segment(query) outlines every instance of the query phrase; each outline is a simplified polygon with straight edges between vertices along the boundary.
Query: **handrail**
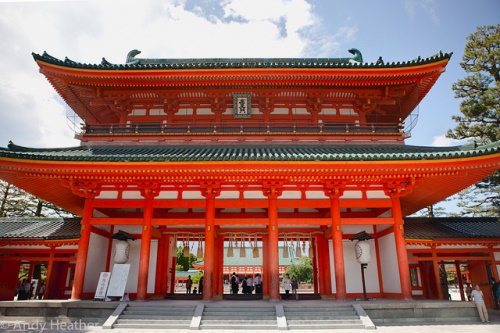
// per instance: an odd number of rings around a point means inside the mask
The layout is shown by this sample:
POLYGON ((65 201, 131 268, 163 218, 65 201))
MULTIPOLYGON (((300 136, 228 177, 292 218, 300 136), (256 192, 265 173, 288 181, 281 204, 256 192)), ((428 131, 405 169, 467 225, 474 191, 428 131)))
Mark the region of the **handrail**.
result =
POLYGON ((82 129, 82 133, 87 134, 99 134, 103 135, 122 134, 142 134, 146 133, 167 134, 196 134, 235 133, 258 134, 307 133, 341 133, 399 134, 403 131, 399 124, 388 124, 374 123, 361 125, 357 123, 339 123, 327 122, 314 124, 310 122, 243 122, 239 123, 233 122, 193 122, 191 123, 147 123, 125 124, 85 124, 82 129))

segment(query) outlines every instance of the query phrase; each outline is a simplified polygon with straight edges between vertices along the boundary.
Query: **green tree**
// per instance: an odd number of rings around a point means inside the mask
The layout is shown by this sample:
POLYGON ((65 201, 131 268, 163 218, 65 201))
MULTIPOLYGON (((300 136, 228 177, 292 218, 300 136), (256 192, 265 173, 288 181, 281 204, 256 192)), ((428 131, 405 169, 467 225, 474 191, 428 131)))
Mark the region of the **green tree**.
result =
POLYGON ((296 263, 294 263, 287 267, 285 274, 289 274, 291 277, 296 276, 299 282, 312 283, 313 279, 312 259, 308 257, 301 257, 296 259, 296 263))
MULTIPOLYGON (((467 39, 468 40, 460 66, 466 71, 467 75, 464 79, 458 80, 452 87, 455 93, 455 97, 463 99, 460 106, 461 115, 451 117, 458 123, 454 129, 448 131, 446 136, 455 139, 465 139, 474 144, 489 144, 500 140, 500 24, 495 26, 486 26, 478 27, 476 32, 472 33, 467 39)), ((481 216, 498 216, 500 212, 500 172, 498 171, 458 195, 459 205, 462 209, 462 215, 481 216)))
POLYGON ((192 263, 198 260, 198 259, 194 254, 190 253, 188 257, 184 257, 184 253, 183 248, 182 246, 179 246, 177 250, 177 259, 176 270, 181 271, 187 271, 191 268, 193 268, 192 263))
POLYGON ((0 180, 0 217, 25 217, 29 216, 46 217, 52 216, 72 217, 74 215, 55 205, 46 201, 40 199, 23 190, 16 187, 9 183, 0 180))

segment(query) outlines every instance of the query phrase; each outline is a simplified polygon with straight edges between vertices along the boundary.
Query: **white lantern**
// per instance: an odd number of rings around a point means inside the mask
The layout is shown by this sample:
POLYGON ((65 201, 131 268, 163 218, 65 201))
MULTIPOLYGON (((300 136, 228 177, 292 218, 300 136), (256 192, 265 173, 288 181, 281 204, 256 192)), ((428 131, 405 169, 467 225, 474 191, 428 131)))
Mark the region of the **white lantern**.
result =
POLYGON ((115 242, 114 246, 114 250, 113 259, 116 264, 123 264, 127 262, 129 258, 129 255, 130 245, 128 241, 122 240, 120 240, 115 242))
POLYGON ((371 249, 370 244, 366 241, 359 241, 355 244, 355 248, 356 258, 357 262, 361 264, 368 264, 371 260, 371 249))

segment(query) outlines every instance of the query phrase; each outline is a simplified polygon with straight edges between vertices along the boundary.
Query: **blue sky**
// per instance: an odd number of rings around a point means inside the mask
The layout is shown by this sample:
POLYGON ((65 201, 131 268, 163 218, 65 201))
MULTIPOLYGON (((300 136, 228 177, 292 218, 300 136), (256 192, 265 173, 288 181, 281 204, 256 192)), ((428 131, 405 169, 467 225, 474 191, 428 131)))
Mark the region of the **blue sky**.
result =
POLYGON ((451 116, 459 113, 459 100, 455 99, 450 85, 466 75, 459 65, 467 38, 478 26, 499 24, 500 0, 477 0, 473 2, 461 0, 368 0, 346 1, 324 0, 237 0, 214 1, 174 0, 115 1, 111 0, 89 1, 0 1, 0 46, 2 50, 0 68, 0 147, 5 147, 11 139, 16 144, 34 147, 54 147, 78 145, 67 120, 65 106, 38 70, 31 54, 46 51, 57 58, 89 63, 100 63, 102 56, 112 63, 124 63, 127 52, 136 48, 142 51, 141 57, 155 58, 247 57, 349 57, 348 49, 354 47, 362 51, 365 62, 375 62, 380 55, 387 62, 408 61, 420 56, 426 58, 440 51, 453 53, 452 59, 436 84, 418 108, 418 122, 406 144, 415 145, 452 145, 457 143, 443 138, 446 131, 454 126, 451 116))

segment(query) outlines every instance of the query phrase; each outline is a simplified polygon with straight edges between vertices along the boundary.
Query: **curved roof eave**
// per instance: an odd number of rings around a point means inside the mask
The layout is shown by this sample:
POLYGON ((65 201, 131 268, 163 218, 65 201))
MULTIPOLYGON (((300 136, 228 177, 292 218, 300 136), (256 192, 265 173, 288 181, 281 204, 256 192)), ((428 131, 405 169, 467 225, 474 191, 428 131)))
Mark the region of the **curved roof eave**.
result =
POLYGON ((141 70, 176 69, 182 70, 191 69, 227 69, 231 68, 235 69, 254 68, 397 68, 417 66, 438 62, 442 60, 449 60, 453 53, 443 53, 440 51, 436 54, 426 58, 419 57, 410 61, 394 62, 385 62, 378 60, 377 62, 339 61, 339 58, 227 58, 223 59, 219 58, 181 59, 137 59, 133 62, 124 64, 113 64, 107 61, 103 58, 102 64, 90 64, 78 62, 66 58, 62 60, 52 56, 45 52, 41 55, 33 52, 32 55, 35 61, 51 64, 68 68, 99 70, 141 70))
POLYGON ((237 145, 161 146, 82 146, 66 148, 47 148, 41 149, 24 147, 16 145, 11 142, 7 148, 0 148, 0 157, 27 160, 54 161, 87 162, 171 162, 252 161, 256 162, 277 161, 400 161, 419 160, 436 160, 466 158, 484 156, 500 153, 500 141, 486 146, 473 147, 469 145, 449 147, 429 147, 402 145, 331 145, 325 146, 303 145, 237 145))

